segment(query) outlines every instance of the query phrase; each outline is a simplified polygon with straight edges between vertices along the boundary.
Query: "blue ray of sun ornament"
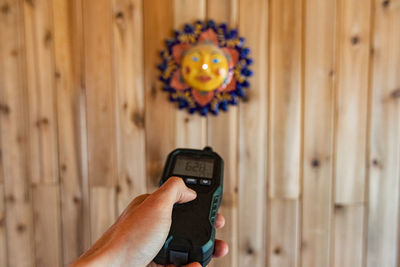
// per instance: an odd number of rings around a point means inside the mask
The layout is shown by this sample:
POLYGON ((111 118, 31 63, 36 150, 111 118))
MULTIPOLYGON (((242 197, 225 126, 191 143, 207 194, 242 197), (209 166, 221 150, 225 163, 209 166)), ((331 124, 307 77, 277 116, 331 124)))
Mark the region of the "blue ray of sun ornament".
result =
POLYGON ((248 79, 253 74, 249 67, 252 63, 252 59, 248 57, 250 49, 244 46, 244 38, 239 36, 237 29, 229 29, 225 23, 217 24, 211 20, 206 22, 198 21, 192 24, 186 24, 181 31, 176 30, 173 37, 166 40, 166 48, 160 52, 163 61, 157 66, 161 73, 159 78, 163 85, 163 90, 169 93, 170 101, 177 102, 180 109, 186 108, 191 114, 198 112, 205 117, 210 112, 217 116, 220 109, 227 112, 229 104, 237 106, 238 98, 244 98, 246 89, 250 86, 248 79))

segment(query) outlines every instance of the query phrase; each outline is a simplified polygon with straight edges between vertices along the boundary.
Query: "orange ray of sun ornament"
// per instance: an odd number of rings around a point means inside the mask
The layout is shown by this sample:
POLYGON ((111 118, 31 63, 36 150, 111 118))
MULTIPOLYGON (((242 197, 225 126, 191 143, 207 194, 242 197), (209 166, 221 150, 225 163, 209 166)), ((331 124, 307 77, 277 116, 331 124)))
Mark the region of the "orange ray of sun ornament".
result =
POLYGON ((207 22, 198 21, 193 24, 185 24, 183 31, 174 31, 174 37, 166 40, 166 49, 160 52, 163 61, 157 66, 161 72, 159 79, 163 84, 163 90, 169 93, 170 101, 177 102, 180 109, 187 108, 191 115, 197 111, 204 116, 210 113, 217 115, 219 110, 228 111, 228 104, 237 105, 238 99, 245 97, 245 91, 250 85, 248 79, 253 73, 249 68, 253 61, 248 56, 250 49, 243 46, 245 38, 239 37, 236 29, 231 30, 227 28, 226 24, 217 24, 211 20, 207 22))

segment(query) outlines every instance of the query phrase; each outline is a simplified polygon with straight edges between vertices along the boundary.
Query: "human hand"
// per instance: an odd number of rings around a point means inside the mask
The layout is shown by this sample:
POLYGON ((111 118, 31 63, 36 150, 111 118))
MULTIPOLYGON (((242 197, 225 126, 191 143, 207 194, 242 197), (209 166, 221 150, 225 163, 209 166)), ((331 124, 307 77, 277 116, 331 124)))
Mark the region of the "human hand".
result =
MULTIPOLYGON (((151 262, 160 250, 166 239, 171 225, 171 216, 174 203, 183 203, 191 201, 196 198, 196 192, 186 187, 182 179, 177 177, 171 177, 156 191, 152 194, 147 194, 139 196, 132 201, 117 220, 90 249, 71 265, 71 267, 90 266, 145 266, 151 263, 151 266, 161 266, 151 262)), ((228 252, 228 245, 222 240, 215 240, 214 257, 220 257, 225 256, 228 252)), ((225 222, 223 215, 218 214, 216 222, 216 229, 223 228, 225 222)), ((185 267, 201 267, 200 263, 190 263, 185 267)), ((173 267, 173 265, 169 265, 166 267, 173 267)))

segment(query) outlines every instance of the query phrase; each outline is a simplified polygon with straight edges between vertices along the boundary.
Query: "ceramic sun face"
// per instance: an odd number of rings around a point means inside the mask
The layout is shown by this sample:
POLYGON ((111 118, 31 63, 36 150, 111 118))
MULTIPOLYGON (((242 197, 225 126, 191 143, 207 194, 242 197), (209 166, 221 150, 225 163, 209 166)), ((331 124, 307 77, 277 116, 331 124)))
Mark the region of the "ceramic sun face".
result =
POLYGON ((236 30, 228 30, 225 24, 216 25, 212 20, 205 23, 198 21, 192 25, 186 24, 183 31, 175 31, 175 37, 166 41, 167 49, 160 52, 163 60, 158 67, 161 72, 160 80, 164 83, 163 90, 169 92, 170 100, 178 102, 179 108, 187 108, 190 113, 198 112, 202 115, 206 115, 210 112, 217 116, 219 109, 226 111, 229 104, 236 105, 237 99, 245 95, 244 90, 249 87, 248 77, 252 75, 251 71, 248 67, 253 61, 247 57, 250 49, 243 47, 244 38, 238 37, 236 30))
POLYGON ((183 78, 187 84, 196 90, 207 92, 212 91, 222 85, 226 78, 229 70, 228 65, 228 61, 222 50, 217 47, 218 46, 207 44, 201 44, 191 48, 184 54, 181 67, 181 71, 183 78))

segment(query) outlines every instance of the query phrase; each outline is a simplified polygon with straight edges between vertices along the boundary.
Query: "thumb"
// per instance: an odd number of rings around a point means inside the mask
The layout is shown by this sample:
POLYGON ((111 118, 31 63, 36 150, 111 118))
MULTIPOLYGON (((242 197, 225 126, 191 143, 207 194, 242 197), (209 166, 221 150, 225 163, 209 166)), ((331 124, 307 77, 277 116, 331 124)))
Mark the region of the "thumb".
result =
POLYGON ((196 192, 193 190, 187 187, 181 178, 177 177, 170 177, 155 193, 155 194, 159 194, 172 205, 176 203, 183 203, 188 202, 194 200, 197 196, 196 192))

